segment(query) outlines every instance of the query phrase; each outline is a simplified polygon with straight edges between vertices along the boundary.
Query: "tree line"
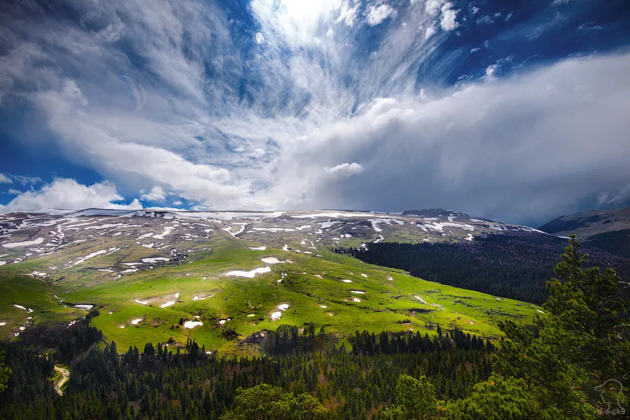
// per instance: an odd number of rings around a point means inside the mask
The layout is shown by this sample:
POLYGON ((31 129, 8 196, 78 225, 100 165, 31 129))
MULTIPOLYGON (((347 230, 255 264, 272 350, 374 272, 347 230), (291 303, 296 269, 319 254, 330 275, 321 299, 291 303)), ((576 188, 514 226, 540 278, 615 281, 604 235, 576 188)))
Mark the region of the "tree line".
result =
MULTIPOLYGON (((506 235, 491 235, 484 237, 476 237, 473 242, 447 243, 392 243, 388 242, 370 243, 367 247, 357 248, 336 248, 335 252, 349 255, 371 264, 402 269, 414 276, 430 281, 538 304, 543 303, 548 297, 546 283, 553 274, 557 259, 563 248, 566 241, 560 238, 523 232, 506 235)), ((604 251, 591 248, 593 264, 605 267, 614 266, 621 277, 630 278, 630 259, 610 254, 604 251)))

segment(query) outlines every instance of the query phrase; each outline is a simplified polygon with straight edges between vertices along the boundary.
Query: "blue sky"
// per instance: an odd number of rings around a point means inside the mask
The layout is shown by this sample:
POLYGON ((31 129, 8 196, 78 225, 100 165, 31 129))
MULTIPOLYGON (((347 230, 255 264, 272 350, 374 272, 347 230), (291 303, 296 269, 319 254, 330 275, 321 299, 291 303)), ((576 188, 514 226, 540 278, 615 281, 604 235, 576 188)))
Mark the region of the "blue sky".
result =
POLYGON ((415 208, 442 207, 505 221, 536 224, 566 212, 630 205, 630 3, 625 0, 470 1, 422 0, 332 0, 170 1, 99 0, 21 1, 2 2, 0 13, 0 211, 88 207, 222 209, 300 209, 333 208, 393 211, 415 208))

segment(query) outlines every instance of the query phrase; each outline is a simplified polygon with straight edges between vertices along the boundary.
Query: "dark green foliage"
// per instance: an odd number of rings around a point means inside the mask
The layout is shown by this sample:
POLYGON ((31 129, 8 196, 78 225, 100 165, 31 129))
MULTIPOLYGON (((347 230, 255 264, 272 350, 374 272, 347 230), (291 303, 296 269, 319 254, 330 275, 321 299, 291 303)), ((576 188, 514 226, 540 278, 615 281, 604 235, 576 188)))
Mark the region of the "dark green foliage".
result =
MULTIPOLYGON (((337 252, 349 254, 365 262, 409 271, 411 275, 427 280, 495 295, 540 304, 549 296, 545 284, 553 274, 553 269, 566 241, 556 237, 522 232, 508 235, 492 235, 485 237, 478 237, 471 243, 421 243, 417 244, 401 243, 370 243, 367 248, 353 249, 337 249, 337 252)), ((630 278, 630 259, 612 255, 597 249, 592 249, 593 261, 596 265, 616 267, 620 275, 630 278)))
POLYGON ((272 419, 277 420, 314 420, 327 418, 327 411, 319 401, 311 395, 306 393, 295 395, 283 391, 281 387, 276 387, 266 384, 261 384, 247 390, 237 389, 233 409, 221 416, 219 420, 249 420, 253 419, 260 420, 272 419))
POLYGON ((601 249, 616 255, 626 258, 630 258, 630 229, 617 230, 619 231, 606 232, 589 237, 586 242, 589 246, 601 249))
POLYGON ((71 326, 64 324, 37 324, 25 330, 20 336, 20 341, 26 345, 32 346, 41 352, 46 351, 53 351, 55 359, 63 363, 68 363, 82 353, 86 352, 95 344, 101 341, 103 336, 101 331, 89 325, 92 318, 99 315, 98 310, 92 310, 83 318, 78 320, 71 326))
POLYGON ((554 272, 561 278, 548 281, 549 298, 542 307, 549 313, 536 319, 537 335, 511 321, 501 322, 500 327, 505 334, 502 344, 493 357, 493 370, 496 375, 486 382, 478 384, 470 397, 449 405, 450 416, 454 418, 498 418, 587 419, 599 417, 597 410, 605 410, 604 401, 619 401, 620 407, 625 406, 628 399, 621 391, 621 386, 607 388, 598 385, 612 381, 616 384, 627 384, 630 377, 630 347, 628 339, 627 309, 629 304, 620 297, 618 279, 613 269, 607 269, 603 274, 597 267, 584 269, 588 256, 581 253, 573 236, 554 272))
POLYGON ((456 420, 500 419, 505 420, 530 419, 541 419, 550 418, 543 413, 523 379, 508 378, 504 379, 499 376, 493 376, 486 382, 482 382, 476 385, 470 397, 450 403, 447 417, 456 420))
POLYGON ((409 419, 420 420, 433 418, 437 412, 437 402, 433 385, 423 376, 417 379, 407 375, 400 375, 396 389, 396 401, 395 410, 399 407, 405 419, 409 419))
MULTIPOLYGON (((57 397, 51 387, 52 363, 43 357, 39 360, 49 363, 47 370, 35 378, 34 384, 45 385, 48 393, 40 392, 37 401, 28 403, 20 398, 7 400, 0 407, 0 418, 28 419, 37 418, 85 418, 200 419, 237 418, 252 408, 261 389, 246 391, 264 383, 274 389, 275 398, 259 408, 264 412, 304 413, 300 416, 283 418, 323 418, 367 418, 381 404, 390 405, 396 402, 400 391, 394 385, 403 373, 417 379, 424 375, 435 391, 436 397, 445 399, 466 397, 478 381, 486 379, 490 372, 489 354, 485 346, 436 345, 428 352, 383 353, 373 352, 371 356, 347 352, 333 337, 310 325, 299 335, 298 342, 312 340, 321 344, 322 350, 286 356, 243 358, 230 358, 210 356, 193 341, 189 341, 183 351, 173 351, 162 345, 146 345, 142 352, 133 347, 121 355, 116 354, 114 343, 103 350, 95 348, 75 361, 70 367, 71 375, 63 397, 57 397)), ((445 344, 460 333, 445 331, 445 344)), ((461 343, 483 342, 474 337, 461 343)), ((411 336, 395 338, 412 342, 411 336)), ((294 330, 286 329, 289 337, 294 330)))
POLYGON ((0 407, 13 403, 19 403, 27 405, 34 402, 48 400, 54 397, 55 393, 50 379, 53 373, 54 365, 53 361, 46 357, 42 357, 33 349, 18 342, 0 342, 0 353, 5 355, 4 363, 10 370, 10 374, 6 383, 6 389, 0 393, 0 407))
POLYGON ((7 383, 12 372, 11 368, 5 364, 5 354, 0 352, 0 393, 4 391, 7 387, 7 383))
POLYGON ((360 333, 357 331, 354 336, 349 337, 349 340, 352 345, 354 354, 369 355, 382 354, 413 353, 423 353, 437 351, 447 351, 451 349, 493 350, 494 348, 490 341, 481 339, 474 335, 466 334, 459 330, 452 330, 443 335, 441 329, 438 324, 438 336, 431 339, 427 334, 422 335, 418 332, 414 333, 409 332, 405 333, 393 333, 383 332, 378 335, 364 331, 360 333))
POLYGON ((231 341, 232 341, 238 338, 239 334, 238 333, 235 329, 231 328, 226 328, 221 331, 221 337, 226 340, 231 341))
POLYGON ((298 327, 289 325, 280 325, 276 331, 265 331, 265 336, 260 342, 263 348, 267 354, 276 355, 302 354, 311 352, 322 351, 329 344, 335 346, 337 341, 331 336, 326 336, 322 328, 318 336, 315 333, 315 325, 312 323, 306 323, 302 334, 298 327))

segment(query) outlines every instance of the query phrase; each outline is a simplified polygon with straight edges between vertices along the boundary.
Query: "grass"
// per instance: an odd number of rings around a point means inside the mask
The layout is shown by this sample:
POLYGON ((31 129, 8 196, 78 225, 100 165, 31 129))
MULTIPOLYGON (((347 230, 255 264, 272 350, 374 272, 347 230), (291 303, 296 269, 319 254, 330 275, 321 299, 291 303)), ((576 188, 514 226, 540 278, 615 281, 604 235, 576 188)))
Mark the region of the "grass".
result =
MULTIPOLYGON (((141 348, 148 342, 185 343, 187 338, 194 339, 206 348, 235 353, 244 350, 219 338, 223 328, 234 328, 242 338, 264 329, 272 330, 283 324, 302 325, 307 322, 326 327, 327 331, 345 335, 364 329, 372 332, 413 330, 433 334, 437 323, 446 328, 457 328, 493 339, 501 335, 496 325, 499 319, 512 318, 528 324, 537 312, 534 305, 425 281, 410 276, 401 271, 374 266, 320 248, 312 255, 269 248, 264 251, 253 251, 248 248, 257 244, 221 236, 192 253, 186 263, 173 266, 160 266, 115 279, 93 268, 121 263, 110 256, 97 257, 84 267, 75 266, 47 282, 24 274, 55 261, 43 258, 0 268, 0 319, 12 323, 0 329, 1 334, 10 336, 18 322, 23 322, 27 312, 12 307, 13 302, 33 309, 33 322, 65 321, 81 315, 81 311, 58 304, 54 294, 72 303, 97 304, 101 315, 92 319, 92 324, 103 331, 107 340, 115 340, 121 351, 133 345, 141 348), (250 270, 267 265, 260 260, 264 257, 275 257, 285 263, 270 265, 272 272, 251 278, 227 277, 225 273, 232 270, 250 270), (283 302, 290 305, 279 320, 271 321, 270 316, 283 302), (183 329, 180 320, 196 320, 203 322, 203 326, 192 329, 183 329), (178 297, 173 307, 161 308, 162 303, 173 300, 178 292, 178 297), (142 318, 140 323, 132 326, 131 321, 142 318), (134 300, 149 301, 146 306, 134 300), (365 294, 352 294, 352 289, 365 294), (353 282, 344 284, 343 278, 353 282), (218 322, 230 318, 223 325, 218 322), (206 299, 193 300, 195 296, 206 299)), ((139 257, 150 255, 146 250, 132 247, 125 250, 125 261, 138 261, 139 257)), ((67 260, 70 255, 85 255, 97 248, 82 248, 62 257, 67 260)), ((99 249, 116 245, 114 240, 107 244, 100 244, 99 249)))

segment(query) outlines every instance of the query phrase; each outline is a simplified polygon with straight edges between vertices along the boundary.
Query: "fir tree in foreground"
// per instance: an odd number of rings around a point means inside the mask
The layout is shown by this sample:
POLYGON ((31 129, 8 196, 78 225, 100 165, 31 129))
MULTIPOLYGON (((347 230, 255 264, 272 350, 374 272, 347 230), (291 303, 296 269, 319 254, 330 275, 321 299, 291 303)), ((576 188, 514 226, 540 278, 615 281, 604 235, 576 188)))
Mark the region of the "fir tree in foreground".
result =
POLYGON ((493 375, 486 381, 476 385, 470 397, 450 403, 447 408, 447 417, 458 419, 585 419, 598 418, 610 408, 604 401, 613 401, 619 411, 627 410, 628 392, 620 384, 629 384, 630 375, 630 345, 627 320, 628 303, 621 298, 619 291, 619 280, 614 270, 608 267, 603 273, 595 266, 584 271, 583 265, 589 256, 580 252, 578 243, 573 235, 554 271, 559 276, 546 283, 550 296, 542 306, 546 313, 535 320, 537 335, 511 321, 502 322, 500 326, 505 335, 499 348, 493 357, 493 375), (599 387, 606 382, 611 385, 599 387))

